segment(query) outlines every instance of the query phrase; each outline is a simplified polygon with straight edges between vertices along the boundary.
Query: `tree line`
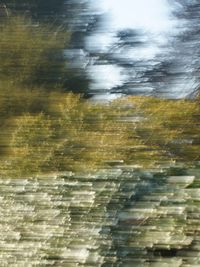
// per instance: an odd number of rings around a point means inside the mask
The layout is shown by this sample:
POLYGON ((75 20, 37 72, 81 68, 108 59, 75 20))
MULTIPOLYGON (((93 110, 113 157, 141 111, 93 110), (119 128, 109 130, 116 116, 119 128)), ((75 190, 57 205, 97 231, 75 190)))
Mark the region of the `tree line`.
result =
POLYGON ((126 97, 107 104, 95 104, 83 98, 81 94, 76 94, 66 91, 64 80, 71 75, 66 62, 62 57, 62 51, 70 41, 70 35, 54 26, 43 22, 36 24, 29 18, 22 16, 13 16, 1 22, 0 43, 0 76, 1 80, 0 87, 0 103, 1 127, 0 150, 1 170, 2 174, 13 175, 24 175, 41 172, 70 170, 74 171, 93 170, 100 168, 110 168, 114 165, 135 165, 143 167, 164 164, 171 161, 182 161, 189 165, 199 161, 199 98, 191 100, 167 100, 150 97, 126 97))

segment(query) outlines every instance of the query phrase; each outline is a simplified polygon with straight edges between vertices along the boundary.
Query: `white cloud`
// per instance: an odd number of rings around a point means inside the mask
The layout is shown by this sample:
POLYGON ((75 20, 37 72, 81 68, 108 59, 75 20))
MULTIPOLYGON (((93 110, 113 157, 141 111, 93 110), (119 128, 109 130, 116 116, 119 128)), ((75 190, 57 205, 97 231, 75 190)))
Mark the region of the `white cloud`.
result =
POLYGON ((173 22, 171 18, 171 6, 167 0, 103 0, 102 5, 103 9, 109 13, 110 13, 111 17, 110 23, 115 29, 126 28, 135 28, 140 29, 151 32, 156 34, 161 32, 166 31, 173 27, 173 22))

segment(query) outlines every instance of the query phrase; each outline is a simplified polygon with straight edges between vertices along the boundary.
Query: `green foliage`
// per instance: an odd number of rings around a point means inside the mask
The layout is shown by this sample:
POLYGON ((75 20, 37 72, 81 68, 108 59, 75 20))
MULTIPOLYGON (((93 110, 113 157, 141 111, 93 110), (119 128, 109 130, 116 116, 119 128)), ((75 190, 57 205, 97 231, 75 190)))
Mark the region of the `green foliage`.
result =
POLYGON ((39 89, 40 88, 37 89, 33 87, 22 86, 8 81, 3 81, 1 82, 0 83, 0 110, 1 122, 5 121, 5 119, 6 119, 13 116, 18 116, 28 112, 33 114, 47 110, 48 104, 48 94, 43 88, 39 89))
POLYGON ((65 69, 65 63, 61 56, 62 50, 65 46, 68 36, 66 33, 56 32, 51 27, 45 26, 32 25, 31 22, 22 17, 15 17, 11 18, 1 25, 0 38, 0 56, 1 60, 0 71, 0 76, 1 80, 7 80, 20 83, 27 83, 40 82, 40 84, 44 84, 48 82, 55 83, 61 82, 65 69))
POLYGON ((4 2, 7 6, 13 10, 20 12, 24 12, 28 10, 29 11, 34 15, 38 16, 43 15, 49 15, 60 13, 62 9, 64 1, 62 0, 51 0, 47 1, 41 0, 4 0, 4 2))

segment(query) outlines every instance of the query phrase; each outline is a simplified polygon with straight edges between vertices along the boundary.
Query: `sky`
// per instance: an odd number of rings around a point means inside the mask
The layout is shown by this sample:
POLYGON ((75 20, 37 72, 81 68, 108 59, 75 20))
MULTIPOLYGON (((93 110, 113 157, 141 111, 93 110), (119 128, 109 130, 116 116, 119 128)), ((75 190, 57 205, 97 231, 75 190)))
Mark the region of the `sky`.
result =
POLYGON ((124 28, 134 28, 141 29, 155 33, 160 33, 164 31, 168 31, 173 25, 171 18, 172 6, 167 0, 103 0, 98 2, 99 7, 103 10, 109 12, 111 20, 110 22, 113 27, 117 29, 124 28))
MULTIPOLYGON (((127 59, 130 61, 146 61, 153 60, 157 55, 163 51, 163 46, 166 51, 170 37, 176 34, 177 21, 173 16, 174 9, 177 9, 176 1, 166 0, 99 0, 97 1, 91 0, 95 8, 106 15, 105 25, 94 34, 88 37, 87 41, 88 50, 99 52, 99 51, 106 52, 117 43, 116 34, 119 31, 126 29, 132 29, 140 32, 145 40, 145 45, 137 48, 133 47, 128 49, 126 47, 120 51, 114 51, 114 53, 127 59)), ((93 79, 92 88, 95 90, 101 89, 106 90, 110 90, 114 86, 121 85, 126 78, 123 74, 123 71, 116 65, 107 65, 108 63, 104 65, 102 64, 90 67, 89 70, 89 75, 93 79)))
MULTIPOLYGON (((106 48, 110 45, 112 45, 115 40, 114 35, 115 37, 116 32, 125 29, 131 29, 141 31, 148 38, 154 39, 153 43, 157 43, 160 45, 165 44, 168 40, 168 36, 176 30, 177 20, 174 19, 173 14, 174 9, 177 8, 175 0, 172 6, 170 0, 101 0, 95 1, 91 0, 94 7, 106 15, 104 24, 101 29, 92 36, 88 38, 88 45, 92 48, 97 50, 106 48)), ((149 57, 148 53, 149 54, 154 55, 152 47, 148 47, 146 52, 144 50, 144 57, 149 57)), ((139 51, 141 56, 143 52, 139 51)))

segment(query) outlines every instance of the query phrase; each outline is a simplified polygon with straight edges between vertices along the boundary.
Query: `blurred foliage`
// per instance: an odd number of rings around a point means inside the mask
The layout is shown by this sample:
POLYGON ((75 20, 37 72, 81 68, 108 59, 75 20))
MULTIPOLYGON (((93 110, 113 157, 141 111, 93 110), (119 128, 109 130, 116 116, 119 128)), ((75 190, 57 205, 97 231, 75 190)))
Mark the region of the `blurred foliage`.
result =
POLYGON ((141 119, 136 130, 139 135, 144 141, 147 146, 155 146, 157 150, 162 150, 166 156, 175 160, 180 158, 186 162, 188 161, 198 161, 200 156, 199 151, 200 139, 200 108, 198 100, 171 100, 147 97, 140 97, 136 99, 132 98, 131 102, 134 103, 136 109, 139 109, 141 115, 141 119))
POLYGON ((84 100, 77 94, 62 92, 62 79, 65 75, 65 62, 57 58, 66 44, 68 36, 63 35, 63 33, 45 25, 35 25, 21 17, 13 17, 1 24, 0 41, 0 76, 1 80, 0 87, 0 108, 1 122, 0 150, 1 170, 3 174, 12 175, 30 175, 34 173, 54 171, 71 171, 95 170, 102 167, 109 168, 121 165, 129 165, 143 167, 157 166, 180 160, 188 164, 199 161, 199 99, 193 100, 167 100, 150 97, 130 97, 119 99, 107 104, 99 104, 84 100))
POLYGON ((199 193, 200 121, 200 98, 184 100, 168 100, 151 97, 125 97, 109 103, 96 103, 83 99, 79 94, 67 93, 61 90, 60 77, 65 74, 63 62, 58 64, 55 57, 62 50, 66 40, 62 33, 57 33, 48 26, 34 25, 21 18, 13 18, 1 25, 0 42, 0 119, 0 182, 2 223, 0 228, 2 264, 11 265, 17 262, 20 266, 29 261, 38 266, 44 265, 71 266, 79 265, 98 266, 177 266, 181 266, 183 258, 186 263, 199 264, 199 193), (37 82, 40 76, 46 81, 37 82))
POLYGON ((198 101, 180 100, 175 101, 144 97, 131 97, 118 100, 109 104, 95 104, 82 99, 77 94, 57 92, 45 93, 41 90, 28 91, 27 95, 22 93, 17 87, 15 93, 9 96, 8 100, 4 99, 1 109, 4 122, 1 127, 1 171, 11 175, 18 175, 54 171, 94 171, 98 168, 129 165, 142 168, 165 165, 171 162, 185 162, 188 166, 199 161, 199 108, 198 101), (19 102, 21 97, 24 102, 19 102))
POLYGON ((70 65, 66 57, 65 52, 66 48, 73 47, 71 37, 74 33, 69 31, 69 27, 65 24, 70 23, 70 18, 62 21, 46 20, 36 20, 32 18, 31 14, 18 15, 18 11, 16 16, 10 14, 8 18, 1 18, 0 31, 0 57, 1 61, 0 70, 0 76, 1 82, 5 81, 9 81, 9 83, 18 83, 28 85, 30 88, 30 84, 37 86, 42 86, 52 90, 59 87, 65 90, 83 94, 87 97, 89 85, 89 80, 86 76, 85 72, 79 68, 75 68, 70 65))
POLYGON ((0 76, 1 80, 9 80, 9 82, 28 83, 29 87, 31 83, 43 84, 49 83, 53 84, 62 83, 63 79, 66 74, 66 63, 62 56, 63 50, 69 38, 68 34, 61 31, 57 31, 49 26, 45 25, 34 25, 27 19, 23 17, 12 17, 0 25, 1 29, 0 34, 0 59, 1 57, 0 76))
POLYGON ((47 1, 41 0, 5 0, 4 2, 7 6, 9 8, 20 13, 29 11, 32 15, 33 16, 37 17, 46 15, 50 16, 54 15, 61 13, 63 7, 64 1, 62 0, 51 0, 47 1))

